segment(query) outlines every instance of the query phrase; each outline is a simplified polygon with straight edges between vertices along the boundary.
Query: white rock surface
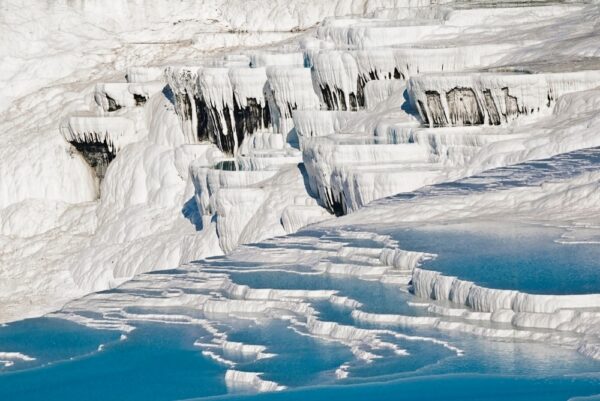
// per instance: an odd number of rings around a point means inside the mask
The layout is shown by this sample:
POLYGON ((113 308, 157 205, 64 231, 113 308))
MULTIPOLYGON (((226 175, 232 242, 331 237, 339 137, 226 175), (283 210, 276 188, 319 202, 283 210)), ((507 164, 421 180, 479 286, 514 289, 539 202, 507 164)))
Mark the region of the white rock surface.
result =
MULTIPOLYGON (((353 363, 373 363, 388 352, 402 358, 407 352, 394 340, 403 336, 390 328, 370 329, 320 319, 313 304, 322 301, 350 312, 355 321, 388 326, 430 327, 493 338, 537 341, 574 348, 592 358, 600 358, 598 295, 546 296, 486 288, 426 269, 426 262, 435 255, 415 252, 368 230, 392 223, 451 222, 510 216, 571 227, 564 241, 598 241, 590 217, 598 214, 600 173, 592 169, 537 182, 515 164, 600 145, 598 22, 598 4, 566 4, 538 7, 478 8, 418 0, 172 1, 115 1, 109 9, 103 1, 56 2, 39 7, 9 0, 0 5, 0 279, 0 322, 45 314, 91 292, 123 285, 122 299, 98 293, 70 304, 71 311, 100 310, 101 319, 75 313, 67 318, 95 327, 132 331, 135 320, 201 325, 211 337, 197 344, 205 355, 229 367, 225 379, 229 387, 265 391, 284 389, 282 385, 260 378, 260 373, 236 371, 236 353, 258 358, 271 356, 266 346, 229 341, 217 324, 225 319, 285 321, 294 332, 347 346, 354 357, 330 373, 340 379, 351 376, 353 363), (178 266, 231 251, 228 261, 253 263, 274 271, 292 260, 305 267, 298 273, 377 281, 415 292, 429 316, 372 313, 361 310, 362 303, 332 290, 287 290, 237 285, 223 273, 201 272, 186 264, 191 279, 175 283, 198 291, 185 293, 160 274, 127 283, 135 274, 178 266), (91 168, 68 142, 103 142, 115 153, 99 189, 91 168), (187 306, 204 315, 133 313, 126 306, 187 306), (295 232, 310 224, 321 236, 284 237, 268 242, 264 249, 240 246, 295 232), (501 174, 481 177, 476 174, 509 165, 520 186, 504 185, 501 174), (243 114, 252 100, 269 114, 270 123, 243 114), (160 288, 161 296, 146 299, 126 289, 160 288), (261 122, 256 130, 238 137, 237 122, 261 122), (209 115, 215 129, 203 137, 197 134, 209 115), (376 248, 353 247, 352 242, 375 241, 376 248), (451 183, 466 176, 474 180, 456 188, 451 183), (351 214, 336 221, 330 213, 351 214), (343 233, 341 226, 361 227, 343 233), (472 124, 476 127, 439 127, 472 124)), ((460 356, 461 350, 434 338, 414 336, 410 340, 438 343, 460 356)), ((6 365, 29 357, 0 352, 0 363, 6 365)))

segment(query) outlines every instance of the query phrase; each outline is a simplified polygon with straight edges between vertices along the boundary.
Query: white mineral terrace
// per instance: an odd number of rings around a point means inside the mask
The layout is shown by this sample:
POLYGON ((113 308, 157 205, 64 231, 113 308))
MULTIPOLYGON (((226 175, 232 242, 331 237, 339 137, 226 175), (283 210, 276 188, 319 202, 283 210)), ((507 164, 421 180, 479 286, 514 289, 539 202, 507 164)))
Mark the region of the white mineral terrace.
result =
MULTIPOLYGON (((121 332, 124 338, 145 324, 197 328, 192 349, 220 369, 220 385, 229 392, 279 391, 295 385, 270 376, 266 367, 302 340, 331 351, 336 363, 311 377, 310 386, 363 380, 362 371, 383 372, 403 357, 410 365, 415 344, 439 352, 441 359, 465 356, 468 342, 514 341, 566 350, 588 363, 600 359, 600 293, 595 289, 556 294, 490 285, 434 267, 444 257, 432 237, 420 247, 406 245, 394 235, 416 227, 487 224, 487 231, 499 230, 500 223, 530 224, 559 232, 552 242, 564 252, 600 244, 600 49, 600 3, 587 2, 400 0, 305 0, 177 2, 116 2, 113 8, 94 0, 80 6, 58 3, 36 8, 8 0, 11 18, 0 13, 0 315, 0 323, 47 315, 94 328, 121 332)), ((0 346, 1 369, 36 363, 37 355, 0 346)))

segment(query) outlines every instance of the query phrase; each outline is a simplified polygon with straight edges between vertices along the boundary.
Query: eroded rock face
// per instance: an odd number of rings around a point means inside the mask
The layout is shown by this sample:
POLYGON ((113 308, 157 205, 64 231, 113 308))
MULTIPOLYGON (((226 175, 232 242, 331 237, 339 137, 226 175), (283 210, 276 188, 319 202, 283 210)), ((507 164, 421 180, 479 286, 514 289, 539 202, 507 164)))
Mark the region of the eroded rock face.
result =
MULTIPOLYGON (((191 141, 196 142, 209 141, 216 144, 223 152, 233 154, 237 142, 234 136, 236 134, 232 120, 232 112, 227 104, 223 104, 219 107, 212 105, 208 105, 201 94, 190 95, 184 92, 175 94, 175 101, 177 113, 180 117, 184 126, 190 130, 191 141)), ((249 112, 247 114, 251 115, 253 113, 249 112)))
POLYGON ((378 80, 404 80, 405 76, 396 67, 393 72, 386 73, 382 76, 375 71, 372 71, 367 74, 357 76, 356 92, 351 92, 347 94, 341 89, 336 87, 332 88, 327 84, 320 86, 323 100, 328 110, 349 111, 357 111, 365 108, 366 101, 364 92, 366 84, 371 81, 378 80))
POLYGON ((420 114, 425 125, 430 125, 429 118, 428 119, 427 109, 425 105, 421 100, 417 100, 418 108, 420 110, 420 114))
MULTIPOLYGON (((191 92, 186 88, 176 86, 174 100, 176 112, 179 116, 188 139, 191 143, 207 141, 214 143, 221 151, 231 155, 235 154, 238 148, 247 136, 257 132, 270 130, 272 126, 272 117, 271 106, 261 88, 260 93, 253 97, 240 97, 232 87, 209 86, 208 92, 204 92, 199 84, 191 92)), ((290 112, 294 105, 288 105, 290 112)))
POLYGON ((192 106, 187 93, 179 93, 175 95, 178 114, 182 119, 186 121, 191 120, 192 110, 192 106))
POLYGON ((232 153, 235 146, 235 141, 233 137, 233 130, 227 105, 223 105, 220 109, 214 106, 209 106, 204 100, 200 100, 200 102, 196 105, 199 118, 198 131, 198 138, 200 141, 209 139, 208 140, 214 143, 223 151, 227 153, 232 153))
POLYGON ((345 111, 348 110, 343 91, 339 88, 333 88, 333 91, 328 84, 321 87, 322 96, 324 101, 327 106, 328 110, 341 110, 345 111))
POLYGON ((344 201, 343 197, 344 197, 343 193, 338 194, 337 198, 330 189, 324 195, 324 199, 321 199, 323 205, 329 212, 338 217, 345 215, 347 212, 344 201))
POLYGON ((240 104, 237 99, 234 99, 233 111, 228 104, 222 104, 221 107, 209 106, 203 99, 196 98, 196 106, 198 126, 198 141, 210 141, 216 144, 221 151, 230 154, 234 154, 237 147, 242 143, 246 136, 271 127, 271 114, 268 105, 262 105, 256 98, 247 98, 245 107, 240 104))
POLYGON ((526 73, 489 72, 477 73, 422 74, 411 77, 408 81, 407 88, 412 105, 416 105, 423 121, 431 127, 475 125, 499 125, 512 122, 520 116, 548 112, 562 95, 574 92, 596 88, 600 78, 600 70, 585 70, 581 71, 554 73, 556 72, 530 74, 526 73))
POLYGON ((106 98, 108 102, 108 111, 110 112, 118 110, 122 108, 122 106, 117 103, 116 100, 111 97, 107 95, 106 94, 106 98))
POLYGON ((483 91, 485 103, 485 106, 488 112, 489 120, 488 122, 492 125, 501 125, 501 118, 497 108, 492 97, 491 90, 488 89, 483 91))
POLYGON ((345 94, 343 90, 339 88, 331 89, 328 84, 321 87, 321 91, 323 98, 328 110, 354 111, 358 111, 359 109, 364 107, 364 96, 363 92, 364 86, 364 82, 362 89, 359 85, 359 96, 353 92, 348 94, 349 104, 347 104, 345 94))
POLYGON ((427 106, 429 110, 429 118, 432 120, 427 122, 434 125, 433 126, 448 126, 448 121, 446 117, 439 92, 435 91, 427 91, 426 94, 427 102, 427 106))
POLYGON ((141 106, 145 104, 147 100, 147 99, 145 96, 137 94, 133 94, 134 99, 136 104, 136 106, 141 106))
POLYGON ((72 141, 71 143, 82 155, 86 161, 94 171, 99 180, 102 181, 104 177, 109 164, 116 156, 110 149, 111 147, 105 142, 78 142, 72 141))
POLYGON ((518 102, 517 98, 509 94, 509 89, 510 88, 506 87, 501 89, 504 96, 506 109, 506 117, 511 118, 516 116, 520 114, 527 114, 527 110, 522 110, 524 111, 519 110, 518 102))
POLYGON ((453 125, 479 125, 484 123, 484 116, 480 108, 474 91, 469 88, 454 88, 446 94, 447 103, 448 103, 450 123, 453 125))
POLYGON ((198 141, 208 141, 216 143, 216 139, 214 135, 215 129, 213 126, 212 120, 209 116, 208 107, 202 98, 198 96, 194 96, 194 102, 196 106, 197 125, 197 129, 196 133, 198 141))
POLYGON ((482 125, 482 124, 497 125, 511 121, 523 114, 529 114, 534 111, 520 106, 517 97, 511 95, 508 86, 494 92, 490 89, 484 89, 477 95, 474 89, 467 87, 456 87, 440 94, 437 90, 424 91, 426 103, 419 98, 415 99, 424 123, 432 127, 482 125))
POLYGON ((237 144, 233 127, 229 106, 223 103, 222 112, 224 116, 223 121, 226 123, 223 125, 221 120, 217 118, 219 111, 215 106, 210 109, 209 115, 215 119, 214 124, 217 130, 215 134, 217 137, 217 145, 224 153, 233 154, 237 144))
POLYGON ((236 134, 238 139, 238 143, 242 142, 247 134, 252 134, 261 130, 271 127, 271 114, 268 105, 263 106, 256 98, 246 98, 246 106, 241 106, 237 99, 234 99, 234 114, 236 134))

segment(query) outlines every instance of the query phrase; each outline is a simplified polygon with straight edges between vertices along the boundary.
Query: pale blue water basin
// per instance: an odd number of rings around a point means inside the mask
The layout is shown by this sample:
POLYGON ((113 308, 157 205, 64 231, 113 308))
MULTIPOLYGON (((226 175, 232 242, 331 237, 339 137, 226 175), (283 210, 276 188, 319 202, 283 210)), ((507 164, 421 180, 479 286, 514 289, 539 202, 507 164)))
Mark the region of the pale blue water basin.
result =
POLYGON ((505 376, 460 374, 458 375, 444 375, 423 377, 354 386, 337 386, 310 388, 278 393, 259 394, 251 397, 230 396, 210 398, 216 400, 277 400, 294 401, 299 400, 329 401, 333 400, 348 401, 408 400, 425 401, 453 400, 458 401, 504 400, 519 401, 557 401, 576 400, 576 397, 582 397, 581 401, 599 400, 599 397, 593 397, 600 389, 600 383, 597 377, 562 377, 540 378, 505 376))
MULTIPOLYGON (((557 400, 600 393, 599 364, 570 350, 547 347, 541 344, 490 342, 467 336, 442 335, 424 330, 407 334, 434 335, 441 340, 450 340, 466 353, 460 357, 438 345, 425 342, 406 341, 400 343, 410 354, 404 357, 384 359, 373 366, 359 365, 351 370, 352 377, 342 382, 334 380, 333 370, 349 356, 349 350, 338 344, 321 341, 294 333, 282 322, 266 325, 253 325, 231 333, 230 340, 264 344, 278 356, 253 362, 241 362, 235 369, 264 372, 263 378, 287 385, 292 389, 279 394, 263 394, 257 395, 229 394, 224 382, 225 368, 205 356, 192 344, 204 334, 199 327, 143 323, 124 340, 118 340, 119 333, 86 328, 66 321, 42 318, 25 321, 32 334, 29 341, 19 341, 12 344, 22 352, 40 359, 38 365, 16 364, 14 369, 0 373, 0 400, 178 400, 216 396, 226 399, 310 399, 323 400, 396 399, 400 392, 404 399, 429 400, 442 399, 512 399, 557 400), (103 351, 97 351, 98 344, 105 344, 103 351)), ((3 341, 12 336, 16 340, 24 322, 0 329, 3 341)))
POLYGON ((529 293, 554 295, 600 293, 600 245, 590 243, 565 244, 558 242, 563 231, 556 228, 510 222, 488 221, 479 223, 415 227, 394 230, 389 233, 400 243, 400 248, 438 254, 435 260, 424 262, 424 268, 473 282, 484 287, 521 291, 529 293))
POLYGON ((193 346, 193 341, 199 334, 197 328, 191 327, 145 324, 129 334, 127 340, 119 342, 120 332, 90 329, 64 320, 40 318, 14 323, 0 328, 0 347, 7 351, 18 351, 39 359, 34 363, 15 363, 13 369, 0 373, 0 399, 20 401, 37 400, 171 400, 187 398, 194 396, 223 394, 227 391, 223 381, 224 368, 201 356, 198 348, 193 346), (98 351, 99 344, 104 344, 104 350, 98 351))

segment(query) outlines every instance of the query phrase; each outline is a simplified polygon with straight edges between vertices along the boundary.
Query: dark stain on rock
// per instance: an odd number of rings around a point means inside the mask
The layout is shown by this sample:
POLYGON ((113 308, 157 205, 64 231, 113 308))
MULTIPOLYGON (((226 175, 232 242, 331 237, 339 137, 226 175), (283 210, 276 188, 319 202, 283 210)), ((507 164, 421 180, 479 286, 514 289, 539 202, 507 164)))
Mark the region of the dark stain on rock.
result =
POLYGON ((180 117, 185 121, 191 120, 192 109, 190 100, 186 92, 182 93, 177 93, 175 96, 176 102, 180 117))
POLYGON ((442 105, 440 94, 436 91, 426 91, 427 104, 429 112, 429 116, 431 117, 431 121, 429 121, 429 124, 435 126, 448 126, 448 121, 444 112, 442 105))
POLYGON ((518 107, 518 103, 517 98, 509 94, 509 89, 510 88, 506 87, 501 89, 504 95, 505 101, 506 111, 506 115, 507 120, 511 119, 521 114, 522 114, 518 107))
POLYGON ((331 190, 328 190, 326 194, 325 205, 326 209, 331 213, 338 217, 347 214, 342 199, 337 199, 334 195, 331 190))
POLYGON ((397 67, 394 68, 393 78, 396 79, 405 79, 404 73, 403 75, 400 71, 399 71, 397 67))
POLYGON ((360 86, 360 80, 359 78, 358 95, 351 91, 348 95, 350 105, 346 103, 346 95, 342 89, 338 88, 331 89, 328 84, 321 86, 321 90, 325 104, 327 105, 328 110, 357 111, 360 107, 364 106, 364 96, 362 88, 360 86))
POLYGON ((237 99, 234 99, 234 113, 235 127, 238 143, 242 143, 246 135, 255 133, 260 130, 271 126, 271 115, 268 105, 261 105, 256 98, 247 98, 245 107, 240 105, 237 99))
POLYGON ((492 125, 501 125, 501 118, 491 93, 491 90, 487 89, 483 91, 486 109, 489 117, 489 123, 492 125))
POLYGON ((465 88, 457 87, 447 92, 446 97, 448 106, 451 125, 479 125, 483 124, 484 118, 483 114, 480 108, 474 91, 470 88, 465 88))
POLYGON ((108 102, 108 111, 111 112, 116 111, 122 108, 122 106, 117 103, 115 99, 106 94, 105 96, 108 102))
POLYGON ((105 142, 81 142, 71 141, 70 143, 80 152, 86 161, 94 171, 99 180, 102 181, 104 177, 109 164, 117 156, 110 149, 111 147, 105 142))
POLYGON ((420 113, 422 119, 425 125, 429 125, 430 124, 427 116, 427 111, 425 107, 425 106, 421 100, 417 100, 418 106, 420 113))
POLYGON ((136 106, 140 106, 144 105, 147 101, 147 99, 145 96, 137 94, 135 94, 133 95, 135 102, 136 106))
POLYGON ((204 101, 204 104, 207 110, 208 119, 208 123, 207 125, 209 138, 212 137, 216 139, 215 144, 225 153, 233 154, 235 147, 234 133, 229 112, 229 109, 227 105, 223 105, 220 110, 215 106, 208 106, 204 101), (223 120, 225 121, 225 125, 223 125, 223 120))

